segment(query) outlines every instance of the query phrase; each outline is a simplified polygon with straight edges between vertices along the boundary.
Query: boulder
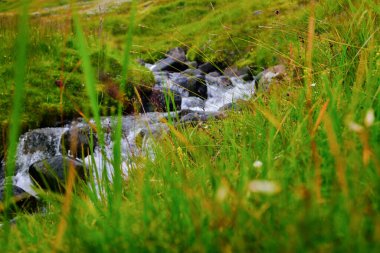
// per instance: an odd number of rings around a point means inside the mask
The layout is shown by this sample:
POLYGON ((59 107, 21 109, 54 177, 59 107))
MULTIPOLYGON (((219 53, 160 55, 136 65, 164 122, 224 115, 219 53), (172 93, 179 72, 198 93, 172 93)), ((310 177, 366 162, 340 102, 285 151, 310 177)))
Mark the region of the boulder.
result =
POLYGON ((180 47, 176 47, 168 51, 168 54, 167 52, 166 56, 175 60, 178 61, 185 63, 187 61, 186 57, 186 53, 184 49, 180 47))
POLYGON ((80 158, 85 157, 89 155, 93 152, 94 148, 97 144, 97 138, 88 125, 84 127, 74 127, 64 133, 61 138, 61 143, 60 150, 62 154, 69 154, 75 158, 80 158), (91 145, 91 136, 93 140, 93 145, 91 145))
POLYGON ((239 67, 233 66, 229 66, 231 67, 227 67, 224 71, 224 75, 230 77, 236 77, 242 79, 246 81, 251 80, 253 80, 252 72, 249 67, 237 68, 239 67))
POLYGON ((186 56, 185 51, 181 48, 178 47, 171 50, 166 54, 167 58, 161 60, 155 63, 155 65, 150 69, 154 72, 165 71, 176 72, 180 72, 187 69, 188 67, 186 64, 186 56))
POLYGON ((192 62, 188 62, 184 63, 190 68, 188 69, 196 69, 198 67, 198 63, 195 61, 190 61, 192 62))
POLYGON ((207 74, 211 72, 217 71, 218 70, 216 66, 214 64, 207 62, 202 64, 198 67, 198 68, 202 73, 207 74))
POLYGON ((284 65, 278 65, 268 68, 262 72, 256 77, 256 81, 258 82, 258 88, 263 90, 265 91, 269 91, 270 87, 271 86, 275 84, 277 84, 277 85, 287 77, 286 68, 284 65))
POLYGON ((190 68, 186 70, 181 73, 187 76, 201 76, 203 75, 204 77, 204 73, 201 70, 197 69, 190 69, 190 68))
POLYGON ((170 111, 179 110, 180 110, 181 106, 181 103, 182 99, 180 94, 176 91, 172 89, 163 88, 159 87, 157 87, 152 90, 152 92, 151 96, 149 100, 152 107, 154 107, 146 111, 156 111, 163 112, 167 111, 167 105, 166 101, 168 101, 169 109, 170 111), (174 104, 173 102, 174 99, 174 104))
POLYGON ((25 139, 23 140, 24 144, 22 152, 25 154, 30 154, 38 152, 44 153, 48 155, 48 156, 52 156, 56 155, 56 145, 57 141, 54 136, 54 129, 47 128, 45 129, 39 129, 26 133, 24 136, 25 139))
POLYGON ((32 179, 37 186, 43 189, 47 189, 56 192, 64 192, 67 180, 68 173, 70 164, 72 164, 78 178, 85 181, 88 174, 88 168, 81 162, 77 160, 72 158, 66 157, 60 155, 44 160, 37 162, 33 164, 29 167, 29 173, 32 179))
POLYGON ((184 97, 186 98, 182 98, 181 110, 187 110, 185 109, 196 110, 200 111, 204 110, 205 104, 205 100, 202 99, 198 97, 184 97))
POLYGON ((203 99, 207 98, 207 89, 204 89, 205 85, 204 75, 185 75, 178 73, 174 73, 171 75, 171 79, 173 83, 176 87, 179 87, 186 91, 186 96, 193 96, 200 97, 203 99))
POLYGON ((232 86, 232 83, 229 77, 223 76, 221 76, 215 77, 209 74, 208 74, 205 76, 205 80, 211 85, 213 85, 224 88, 231 86, 232 86))
MULTIPOLYGON (((20 210, 25 211, 32 212, 37 210, 39 205, 39 200, 35 197, 24 191, 24 190, 17 186, 13 185, 12 188, 12 203, 10 207, 12 212, 16 211, 17 209, 20 210)), ((0 185, 0 202, 3 202, 5 197, 5 185, 0 185)), ((2 211, 4 210, 0 210, 0 214, 2 211)))

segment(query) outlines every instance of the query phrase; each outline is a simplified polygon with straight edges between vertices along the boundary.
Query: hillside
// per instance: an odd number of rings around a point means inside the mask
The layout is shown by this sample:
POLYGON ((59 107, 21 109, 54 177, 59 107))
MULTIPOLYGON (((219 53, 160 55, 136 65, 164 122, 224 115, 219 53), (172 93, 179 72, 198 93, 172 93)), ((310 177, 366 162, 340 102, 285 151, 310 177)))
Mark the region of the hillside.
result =
MULTIPOLYGON (((4 226, 0 227, 0 252, 115 252, 181 252, 185 251, 206 252, 336 252, 378 252, 380 248, 380 51, 380 7, 376 0, 322 0, 313 5, 314 1, 294 0, 226 0, 86 1, 71 5, 69 1, 30 1, 28 26, 17 26, 24 16, 19 15, 23 1, 0 0, 0 125, 2 130, 0 157, 16 153, 16 136, 35 128, 64 126, 79 117, 96 119, 89 127, 99 134, 99 150, 112 144, 102 142, 101 116, 130 115, 146 112, 143 103, 157 84, 158 74, 151 70, 174 50, 184 49, 186 63, 195 62, 197 68, 206 62, 220 75, 227 75, 228 69, 245 70, 256 89, 251 100, 233 102, 220 118, 181 124, 170 116, 160 120, 167 132, 138 134, 134 144, 141 150, 150 134, 150 154, 138 153, 129 158, 128 176, 123 177, 123 146, 116 148, 106 157, 114 166, 113 182, 89 180, 87 184, 65 185, 68 190, 63 194, 36 189, 40 197, 36 210, 29 214, 26 209, 3 213, 9 203, 0 204, 4 226), (9 119, 20 109, 20 132, 12 138, 12 128, 16 126, 9 119), (27 52, 22 65, 18 59, 23 43, 16 41, 28 31, 25 42, 27 52), (267 82, 262 76, 277 68, 284 69, 282 74, 267 82), (19 92, 17 83, 25 93, 19 105, 11 104, 19 92), (25 76, 17 76, 25 68, 25 76), (8 223, 10 217, 16 219, 8 223)), ((115 127, 115 133, 103 129, 113 141, 113 145, 125 145, 121 128, 115 127)), ((99 169, 92 165, 90 173, 99 169)), ((167 109, 170 102, 165 95, 167 109)), ((88 159, 94 159, 93 151, 88 159)))

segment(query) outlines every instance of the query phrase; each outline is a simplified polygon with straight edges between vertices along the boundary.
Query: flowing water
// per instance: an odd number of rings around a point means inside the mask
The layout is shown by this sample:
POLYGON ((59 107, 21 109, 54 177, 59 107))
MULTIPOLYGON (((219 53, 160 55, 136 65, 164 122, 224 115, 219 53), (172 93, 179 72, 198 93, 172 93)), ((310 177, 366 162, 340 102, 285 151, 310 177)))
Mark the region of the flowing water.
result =
MULTIPOLYGON (((13 179, 15 185, 21 188, 30 194, 35 195, 28 172, 30 165, 36 162, 61 154, 61 138, 64 133, 75 127, 82 127, 89 126, 85 122, 75 122, 64 127, 36 129, 22 135, 19 140, 16 164, 16 174, 13 179)), ((159 138, 163 133, 168 131, 167 125, 161 120, 168 117, 168 113, 163 113, 154 112, 142 114, 123 117, 122 142, 123 174, 127 176, 129 167, 134 166, 129 158, 133 156, 140 155, 149 156, 152 160, 154 156, 150 147, 152 140, 159 138), (138 135, 142 141, 136 142, 138 135)), ((250 98, 254 92, 255 81, 245 82, 237 78, 231 78, 232 85, 228 87, 222 87, 206 82, 208 98, 204 100, 197 97, 189 97, 187 92, 179 88, 182 99, 182 109, 211 114, 217 112, 220 108, 237 100, 250 98)), ((89 156, 85 158, 83 162, 87 165, 97 168, 98 175, 103 175, 100 170, 106 167, 108 177, 112 180, 112 176, 113 170, 111 161, 113 154, 113 142, 111 137, 114 127, 115 120, 111 117, 103 117, 102 124, 105 135, 105 148, 103 154, 98 146, 95 147, 93 159, 89 156)), ((158 80, 156 77, 157 86, 176 87, 170 74, 158 80)), ((173 117, 176 113, 171 113, 173 117)))

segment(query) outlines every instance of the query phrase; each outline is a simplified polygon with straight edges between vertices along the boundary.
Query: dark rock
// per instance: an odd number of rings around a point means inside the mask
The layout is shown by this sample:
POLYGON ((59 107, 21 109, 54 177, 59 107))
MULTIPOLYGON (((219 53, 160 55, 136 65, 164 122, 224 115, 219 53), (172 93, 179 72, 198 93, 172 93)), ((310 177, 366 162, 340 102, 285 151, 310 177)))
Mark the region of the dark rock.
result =
POLYGON ((184 63, 180 62, 177 61, 171 58, 166 58, 162 60, 161 60, 155 64, 155 65, 152 69, 153 72, 161 71, 180 72, 187 69, 187 67, 184 63))
POLYGON ((181 106, 181 101, 182 99, 180 94, 176 91, 171 89, 161 88, 154 88, 151 95, 150 99, 150 103, 153 108, 150 109, 152 110, 146 110, 149 111, 156 111, 163 112, 167 111, 167 105, 166 101, 168 101, 169 109, 170 111, 179 110, 180 110, 181 106), (173 102, 174 99, 174 104, 173 102))
POLYGON ((205 79, 209 84, 214 85, 220 87, 228 87, 232 85, 232 83, 229 77, 224 76, 214 77, 208 74, 208 75, 205 76, 205 79))
POLYGON ((174 73, 171 75, 171 79, 174 85, 181 88, 185 91, 186 91, 186 96, 195 96, 200 97, 204 99, 207 98, 207 88, 205 93, 205 90, 204 92, 205 83, 204 76, 202 75, 193 75, 195 76, 187 75, 188 76, 178 73, 174 73))
POLYGON ((25 144, 23 148, 23 153, 27 154, 30 153, 40 152, 48 154, 49 156, 53 156, 56 155, 56 146, 57 140, 54 138, 52 138, 52 132, 55 130, 51 129, 38 129, 25 134, 25 138, 24 142, 25 144))
POLYGON ((156 63, 154 67, 152 67, 152 71, 155 72, 161 71, 180 72, 187 69, 188 67, 185 62, 186 62, 186 56, 185 51, 181 48, 175 48, 171 50, 166 54, 167 58, 161 60, 156 63))
POLYGON ((56 192, 64 192, 67 180, 69 165, 72 164, 78 178, 85 180, 88 174, 88 168, 81 162, 75 159, 67 157, 60 156, 56 156, 51 158, 37 162, 33 164, 29 168, 29 173, 31 177, 35 184, 43 189, 47 189, 56 192))
POLYGON ((74 127, 67 131, 62 135, 61 140, 60 152, 64 154, 70 153, 71 156, 75 158, 80 158, 85 157, 89 155, 93 152, 94 148, 97 144, 97 138, 95 134, 89 126, 83 127, 75 127, 74 127), (91 146, 91 137, 93 142, 91 146))
POLYGON ((158 84, 162 84, 166 82, 168 78, 168 74, 170 73, 166 72, 162 71, 163 72, 153 72, 154 78, 156 83, 158 84))
POLYGON ((196 69, 198 67, 198 63, 195 61, 191 61, 193 62, 186 62, 185 64, 191 69, 196 69))
POLYGON ((208 63, 201 64, 198 68, 201 72, 202 70, 202 73, 206 74, 212 72, 217 71, 217 67, 211 63, 207 62, 208 63))
POLYGON ((244 76, 246 75, 245 79, 253 80, 252 72, 249 67, 238 68, 235 66, 229 66, 231 67, 227 67, 224 71, 224 75, 230 77, 239 77, 244 76))
MULTIPOLYGON (((12 203, 10 207, 10 211, 14 213, 17 209, 20 210, 25 211, 32 212, 37 210, 39 205, 39 200, 35 197, 24 191, 24 190, 17 186, 13 185, 12 188, 12 203)), ((0 185, 0 202, 4 202, 5 192, 5 185, 0 185)), ((1 214, 2 210, 0 210, 1 214)))
POLYGON ((186 53, 184 49, 179 47, 177 47, 170 50, 169 51, 166 55, 166 56, 175 60, 181 62, 185 63, 187 61, 186 57, 186 53))
POLYGON ((187 76, 201 76, 203 75, 204 77, 204 73, 201 70, 197 69, 188 69, 184 71, 181 73, 187 76))

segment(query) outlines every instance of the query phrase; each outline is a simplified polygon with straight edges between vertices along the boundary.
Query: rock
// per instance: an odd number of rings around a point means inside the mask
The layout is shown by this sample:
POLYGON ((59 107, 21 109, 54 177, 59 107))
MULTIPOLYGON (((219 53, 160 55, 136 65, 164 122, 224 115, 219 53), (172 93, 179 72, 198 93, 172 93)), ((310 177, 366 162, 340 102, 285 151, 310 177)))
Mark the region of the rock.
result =
POLYGON ((35 184, 43 189, 47 189, 56 192, 64 192, 65 190, 67 180, 69 164, 72 164, 76 173, 77 177, 82 180, 86 180, 88 173, 88 168, 81 162, 75 159, 59 155, 48 159, 37 162, 33 164, 29 168, 29 173, 31 177, 35 184))
MULTIPOLYGON (((13 185, 12 188, 12 201, 13 203, 10 208, 11 208, 11 212, 13 212, 17 210, 32 212, 37 210, 39 205, 39 200, 35 197, 24 191, 24 190, 17 186, 13 185)), ((5 192, 5 185, 0 185, 0 202, 4 202, 5 192)), ((0 210, 0 214, 2 211, 4 210, 0 210)))
POLYGON ((209 84, 214 85, 220 87, 228 87, 232 85, 232 83, 229 77, 223 76, 221 76, 215 77, 208 74, 208 75, 205 76, 205 79, 209 84))
POLYGON ((150 102, 153 107, 151 111, 156 111, 163 112, 167 111, 167 105, 166 100, 168 101, 169 109, 170 111, 179 110, 180 110, 181 104, 182 99, 180 94, 176 91, 171 89, 161 88, 153 88, 152 93, 150 98, 150 102), (173 102, 174 99, 174 104, 173 102))
POLYGON ((162 84, 166 82, 167 82, 167 81, 169 74, 170 73, 166 72, 162 71, 163 72, 153 72, 154 77, 156 84, 162 84))
POLYGON ((221 112, 231 110, 236 111, 240 111, 244 108, 244 104, 247 102, 243 100, 238 99, 240 100, 234 101, 236 102, 229 103, 225 105, 218 109, 220 110, 217 111, 221 112))
POLYGON ((189 62, 184 63, 191 69, 196 69, 198 67, 198 63, 196 61, 193 61, 189 62))
POLYGON ((161 60, 156 63, 151 69, 153 72, 164 71, 176 72, 180 72, 187 69, 189 67, 184 63, 186 62, 186 58, 185 51, 181 48, 178 47, 171 50, 166 54, 167 58, 161 60))
POLYGON ((218 72, 216 71, 215 71, 213 72, 211 72, 207 75, 214 77, 218 77, 222 75, 218 72))
POLYGON ((217 71, 217 67, 211 63, 207 62, 208 63, 201 64, 198 68, 202 73, 207 74, 214 71, 217 71))
POLYGON ((265 70, 256 77, 256 79, 258 82, 258 88, 263 90, 265 91, 269 91, 270 87, 274 84, 280 84, 281 81, 285 79, 287 75, 286 71, 286 67, 283 65, 276 65, 265 70))
POLYGON ((169 51, 166 55, 166 56, 175 60, 181 62, 185 63, 187 61, 186 57, 186 53, 184 49, 180 47, 177 47, 170 50, 169 51))
POLYGON ((226 115, 222 112, 195 112, 188 110, 183 110, 180 115, 181 117, 180 121, 181 123, 198 122, 202 122, 207 121, 211 119, 222 119, 226 117, 226 115))
POLYGON ((75 158, 80 158, 85 157, 91 154, 94 150, 94 148, 97 144, 97 138, 89 126, 83 127, 75 127, 75 126, 64 133, 61 138, 60 152, 63 154, 69 154, 75 158), (91 145, 91 136, 93 140, 93 145, 91 145))
POLYGON ((182 110, 186 110, 187 109, 200 111, 204 110, 205 105, 205 101, 198 97, 189 97, 185 98, 182 98, 182 102, 181 107, 182 110))
POLYGON ((174 85, 181 88, 186 91, 186 97, 189 96, 195 96, 200 97, 203 99, 207 98, 207 87, 206 89, 202 88, 205 87, 205 82, 204 77, 203 75, 199 75, 191 76, 190 75, 186 76, 182 74, 178 73, 174 73, 170 76, 174 85))
POLYGON ((187 76, 201 76, 203 75, 204 77, 204 73, 201 70, 197 69, 188 69, 184 71, 181 73, 187 76))
POLYGON ((138 58, 137 60, 136 58, 136 63, 137 63, 142 66, 145 66, 146 64, 144 60, 140 58, 138 58))
POLYGON ((40 129, 29 132, 24 135, 25 140, 24 141, 25 145, 23 146, 23 150, 22 150, 24 154, 30 154, 38 152, 45 153, 49 155, 49 156, 53 156, 56 155, 56 139, 52 137, 53 135, 54 129, 51 129, 47 128, 45 129, 40 129))
POLYGON ((227 67, 224 71, 224 75, 230 77, 239 77, 239 78, 244 80, 244 79, 240 77, 243 77, 248 80, 245 81, 252 80, 253 80, 253 77, 251 71, 249 67, 238 68, 235 66, 229 66, 231 67, 227 67))
POLYGON ((162 60, 161 60, 154 65, 151 69, 153 72, 160 71, 167 71, 176 72, 180 72, 186 69, 187 69, 187 67, 186 65, 171 58, 166 58, 162 60))

